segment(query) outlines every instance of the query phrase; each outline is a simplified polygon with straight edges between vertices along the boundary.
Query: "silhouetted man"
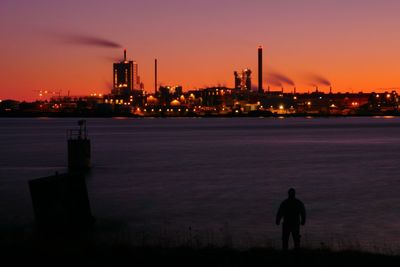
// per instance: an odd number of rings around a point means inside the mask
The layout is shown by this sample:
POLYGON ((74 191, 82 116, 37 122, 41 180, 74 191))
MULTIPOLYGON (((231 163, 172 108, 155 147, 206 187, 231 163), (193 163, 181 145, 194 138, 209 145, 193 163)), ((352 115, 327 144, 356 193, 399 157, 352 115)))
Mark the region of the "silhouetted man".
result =
POLYGON ((281 203, 281 204, 276 217, 276 224, 279 225, 283 217, 282 234, 282 244, 283 250, 287 251, 290 234, 293 236, 295 250, 296 249, 300 248, 300 224, 305 225, 306 218, 306 214, 304 204, 300 200, 295 197, 295 191, 292 187, 288 192, 289 197, 281 203))

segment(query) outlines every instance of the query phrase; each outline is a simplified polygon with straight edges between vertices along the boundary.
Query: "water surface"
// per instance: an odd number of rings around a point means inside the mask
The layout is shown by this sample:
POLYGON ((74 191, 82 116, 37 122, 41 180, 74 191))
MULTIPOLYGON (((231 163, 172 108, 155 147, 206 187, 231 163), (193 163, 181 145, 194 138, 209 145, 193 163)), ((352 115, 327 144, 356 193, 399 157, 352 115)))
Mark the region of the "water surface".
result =
MULTIPOLYGON (((92 156, 93 168, 87 180, 92 210, 97 218, 123 222, 133 231, 188 231, 212 235, 223 232, 229 234, 235 243, 244 244, 268 242, 279 245, 280 229, 274 224, 275 214, 280 203, 286 197, 289 186, 296 188, 300 199, 306 204, 308 219, 307 225, 303 230, 303 241, 316 247, 321 242, 328 244, 342 244, 359 243, 364 247, 379 246, 399 247, 400 233, 400 181, 399 177, 400 149, 400 118, 377 118, 290 118, 286 119, 268 118, 237 118, 115 119, 88 119, 89 134, 92 141, 92 156)), ((0 126, 0 226, 26 225, 34 221, 27 180, 66 170, 66 130, 75 127, 76 119, 41 118, 17 119, 1 118, 0 126)))

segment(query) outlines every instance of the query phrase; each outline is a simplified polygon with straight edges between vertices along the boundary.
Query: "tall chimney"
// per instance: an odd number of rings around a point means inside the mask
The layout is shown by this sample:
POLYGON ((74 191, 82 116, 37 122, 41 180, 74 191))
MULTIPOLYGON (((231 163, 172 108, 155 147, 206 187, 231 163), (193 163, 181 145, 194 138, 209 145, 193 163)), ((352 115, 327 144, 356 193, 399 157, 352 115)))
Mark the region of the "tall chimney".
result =
POLYGON ((262 76, 263 70, 263 49, 261 45, 258 48, 258 92, 261 93, 263 92, 263 74, 262 76))
POLYGON ((124 49, 124 61, 128 60, 127 59, 126 54, 126 49, 124 49))
POLYGON ((154 91, 155 89, 155 96, 157 93, 157 85, 158 81, 157 83, 158 76, 158 72, 157 59, 155 59, 155 86, 154 91))

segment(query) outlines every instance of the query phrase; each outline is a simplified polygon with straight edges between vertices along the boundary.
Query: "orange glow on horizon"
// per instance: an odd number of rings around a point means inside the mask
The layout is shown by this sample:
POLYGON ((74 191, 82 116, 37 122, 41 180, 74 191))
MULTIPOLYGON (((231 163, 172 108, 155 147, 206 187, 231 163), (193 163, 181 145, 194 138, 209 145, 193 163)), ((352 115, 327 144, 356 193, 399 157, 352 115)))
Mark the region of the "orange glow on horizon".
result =
MULTIPOLYGON (((40 60, 37 68, 33 67, 36 56, 32 56, 32 64, 28 67, 31 71, 27 72, 22 79, 15 79, 21 74, 12 68, 6 70, 7 75, 0 79, 0 98, 5 99, 9 98, 21 100, 28 100, 43 99, 52 95, 47 93, 42 89, 40 94, 33 92, 39 88, 45 88, 50 92, 58 91, 60 95, 67 95, 68 91, 72 95, 88 95, 93 94, 93 88, 100 95, 111 93, 112 81, 112 61, 104 62, 100 59, 89 55, 87 59, 66 58, 55 68, 50 64, 45 64, 40 60), (77 66, 75 61, 81 60, 77 66)), ((219 86, 234 87, 233 70, 245 66, 253 70, 252 77, 252 83, 254 87, 257 79, 256 51, 250 49, 239 58, 234 52, 223 51, 222 55, 215 55, 215 64, 209 64, 210 58, 202 60, 200 55, 194 54, 192 58, 181 58, 182 64, 170 65, 166 64, 172 60, 169 55, 163 60, 159 60, 159 85, 183 85, 184 91, 212 86, 219 86), (193 66, 192 68, 185 67, 186 65, 193 66)), ((400 84, 400 80, 397 74, 400 70, 383 68, 378 69, 361 67, 354 71, 348 70, 352 67, 348 65, 341 68, 336 62, 330 64, 321 64, 320 72, 331 78, 333 92, 378 92, 391 91, 397 89, 392 85, 400 84), (355 75, 349 75, 352 71, 355 75)), ((296 66, 295 61, 293 65, 289 63, 285 69, 279 67, 279 71, 292 78, 296 83, 296 92, 300 93, 311 92, 316 89, 302 75, 302 70, 297 73, 293 72, 296 66)), ((144 82, 146 91, 152 93, 154 81, 153 80, 151 59, 138 60, 140 77, 144 82)), ((264 56, 265 69, 278 69, 270 63, 279 58, 279 54, 273 55, 266 50, 268 56, 264 56)), ((278 91, 282 87, 269 84, 265 80, 264 88, 270 87, 271 90, 278 91)), ((293 86, 283 84, 284 92, 291 92, 295 90, 293 86)), ((318 88, 320 92, 329 93, 329 86, 320 86, 318 88)))
MULTIPOLYGON (((246 5, 236 5, 237 0, 221 0, 216 4, 210 0, 186 2, 182 0, 160 1, 150 4, 153 0, 133 3, 117 0, 110 3, 103 1, 95 6, 84 0, 72 3, 44 0, 39 8, 28 8, 17 1, 1 4, 0 15, 4 27, 0 28, 1 43, 0 56, 0 99, 33 100, 52 96, 43 92, 58 92, 62 95, 89 95, 95 92, 103 95, 111 92, 113 82, 112 63, 123 60, 124 50, 128 51, 127 60, 134 60, 138 63, 140 80, 148 93, 154 93, 154 58, 158 58, 158 85, 182 85, 184 90, 218 86, 234 87, 233 70, 252 69, 252 85, 257 88, 257 48, 263 48, 264 90, 269 87, 274 91, 292 92, 296 86, 296 93, 315 92, 315 85, 308 77, 309 73, 321 75, 330 81, 333 93, 342 92, 382 92, 400 89, 400 48, 400 38, 397 33, 400 20, 396 13, 400 6, 398 1, 380 3, 370 0, 365 0, 361 5, 355 1, 333 1, 322 3, 315 1, 267 1, 249 0, 246 5), (87 38, 84 44, 72 44, 64 40, 63 32, 102 37, 107 41, 87 38), (265 81, 268 73, 272 71, 283 74, 295 82, 295 86, 284 83, 280 85, 265 81), (247 20, 236 19, 245 14, 252 14, 247 20), (132 16, 132 9, 140 11, 132 16), (43 90, 41 97, 37 90, 43 90)), ((329 93, 329 86, 318 84, 319 91, 329 93)))

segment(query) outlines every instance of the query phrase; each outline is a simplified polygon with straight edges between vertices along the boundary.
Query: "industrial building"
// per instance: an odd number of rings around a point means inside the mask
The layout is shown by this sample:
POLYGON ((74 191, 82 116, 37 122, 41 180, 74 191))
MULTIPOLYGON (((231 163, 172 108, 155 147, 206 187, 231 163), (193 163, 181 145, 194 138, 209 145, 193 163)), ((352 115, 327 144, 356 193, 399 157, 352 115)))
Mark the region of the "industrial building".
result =
POLYGON ((251 77, 252 71, 249 69, 245 69, 240 72, 236 71, 234 73, 234 77, 235 89, 239 91, 250 91, 251 89, 252 84, 251 81, 251 77))
POLYGON ((140 82, 140 78, 138 74, 138 66, 137 61, 127 60, 126 48, 124 51, 124 57, 123 61, 113 64, 113 87, 112 94, 124 96, 125 95, 129 95, 135 90, 140 90, 144 86, 140 82))

